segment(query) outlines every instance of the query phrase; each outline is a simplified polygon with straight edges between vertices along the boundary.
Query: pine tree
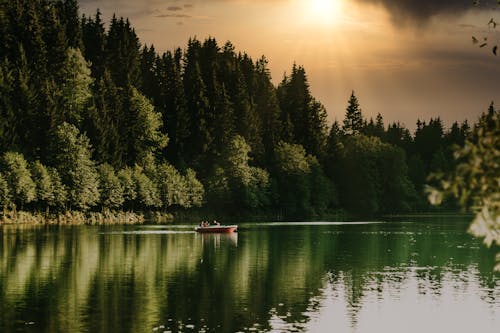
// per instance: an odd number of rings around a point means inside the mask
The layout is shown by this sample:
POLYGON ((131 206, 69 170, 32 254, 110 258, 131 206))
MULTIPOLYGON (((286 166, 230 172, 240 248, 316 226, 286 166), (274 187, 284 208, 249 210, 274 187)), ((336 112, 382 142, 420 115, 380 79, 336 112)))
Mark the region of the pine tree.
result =
POLYGON ((62 70, 66 60, 66 50, 68 47, 65 30, 54 4, 49 4, 43 8, 41 23, 43 27, 43 39, 47 52, 46 57, 48 68, 48 73, 58 85, 64 77, 64 74, 62 70))
POLYGON ((193 166, 196 170, 200 171, 204 170, 207 166, 203 165, 203 158, 207 152, 212 140, 208 121, 209 103, 206 94, 205 85, 202 78, 198 59, 201 46, 198 40, 190 40, 185 57, 183 82, 185 91, 187 112, 190 116, 189 136, 186 140, 184 145, 186 154, 185 155, 188 166, 193 166))
POLYGON ((79 11, 78 0, 65 0, 60 3, 60 16, 63 24, 65 28, 65 33, 67 40, 68 46, 75 49, 79 49, 83 51, 82 28, 82 23, 80 19, 78 11, 79 11))
POLYGON ((215 156, 221 156, 222 151, 227 147, 235 133, 235 129, 234 125, 235 123, 233 107, 226 92, 225 85, 222 85, 222 87, 218 93, 217 99, 215 105, 214 112, 213 139, 213 152, 215 156))
POLYGON ((360 133, 363 127, 363 118, 362 114, 357 97, 355 95, 353 90, 349 99, 344 121, 343 130, 346 135, 352 135, 360 133))
POLYGON ((13 143, 18 141, 16 130, 15 118, 16 116, 12 98, 14 91, 15 84, 13 72, 9 63, 6 59, 0 64, 0 151, 6 151, 13 148, 13 143))
POLYGON ((184 168, 185 164, 184 157, 184 147, 190 134, 189 129, 189 125, 190 117, 187 111, 186 102, 181 74, 180 63, 177 62, 178 51, 175 56, 170 52, 166 52, 161 59, 157 59, 156 74, 159 84, 159 97, 156 102, 156 106, 159 112, 161 112, 163 120, 163 132, 168 134, 170 140, 168 148, 165 153, 169 160, 178 167, 184 168))
POLYGON ((239 65, 234 69, 234 82, 232 85, 231 99, 234 111, 235 123, 236 132, 243 137, 250 146, 254 157, 257 163, 263 163, 264 157, 264 148, 262 140, 262 121, 257 112, 255 104, 251 102, 245 79, 239 65))
POLYGON ((327 139, 327 126, 326 122, 327 118, 327 113, 325 107, 318 101, 313 98, 307 110, 307 117, 304 137, 303 142, 304 147, 308 153, 320 158, 322 158, 325 152, 325 147, 327 139))
POLYGON ((101 14, 98 9, 95 16, 95 19, 83 17, 82 22, 82 37, 84 48, 84 53, 85 57, 91 64, 92 75, 97 81, 104 76, 106 60, 105 54, 106 36, 104 26, 101 18, 101 14))
POLYGON ((156 75, 157 69, 155 68, 157 63, 157 57, 155 49, 153 45, 149 48, 145 45, 142 50, 140 58, 141 80, 141 92, 146 96, 152 100, 156 106, 156 101, 159 97, 159 80, 156 75))
MULTIPOLYGON (((283 139, 282 132, 283 124, 280 120, 280 110, 276 90, 271 81, 271 77, 270 72, 267 66, 268 63, 266 58, 262 57, 256 64, 255 69, 255 82, 253 85, 253 93, 256 113, 257 113, 260 119, 261 125, 262 141, 264 145, 264 153, 265 167, 270 165, 274 155, 274 150, 278 143, 283 139)), ((248 61, 246 66, 250 67, 250 63, 248 61)))
POLYGON ((140 44, 134 29, 131 26, 129 20, 119 19, 113 16, 107 36, 105 48, 107 69, 109 69, 114 82, 119 87, 126 87, 130 85, 136 87, 140 87, 140 44))

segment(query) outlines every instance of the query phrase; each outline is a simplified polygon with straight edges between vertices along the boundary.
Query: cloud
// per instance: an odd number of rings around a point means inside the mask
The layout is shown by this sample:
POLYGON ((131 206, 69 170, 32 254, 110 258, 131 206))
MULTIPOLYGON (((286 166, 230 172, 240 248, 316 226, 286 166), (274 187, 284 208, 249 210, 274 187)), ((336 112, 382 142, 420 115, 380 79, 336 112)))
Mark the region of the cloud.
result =
POLYGON ((183 10, 183 8, 178 6, 171 6, 166 9, 169 11, 179 11, 183 10))
POLYGON ((160 18, 189 18, 193 17, 187 14, 160 14, 155 16, 155 17, 160 18))
POLYGON ((354 0, 360 3, 380 5, 387 9, 395 23, 407 23, 411 21, 419 23, 425 23, 433 17, 441 15, 448 16, 458 16, 472 9, 473 7, 471 0, 354 0))

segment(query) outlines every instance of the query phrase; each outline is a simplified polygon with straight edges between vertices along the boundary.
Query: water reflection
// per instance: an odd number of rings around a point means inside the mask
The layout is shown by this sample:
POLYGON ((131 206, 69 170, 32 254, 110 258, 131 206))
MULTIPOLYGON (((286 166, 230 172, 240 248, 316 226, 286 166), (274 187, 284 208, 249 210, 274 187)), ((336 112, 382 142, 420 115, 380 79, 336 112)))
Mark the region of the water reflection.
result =
POLYGON ((348 225, 319 224, 312 226, 300 224, 294 225, 243 226, 238 234, 195 234, 190 226, 160 227, 3 227, 0 232, 0 332, 154 332, 326 332, 334 330, 338 332, 469 332, 473 330, 484 332, 497 332, 500 325, 500 277, 492 273, 494 252, 485 250, 473 239, 463 232, 465 225, 452 221, 427 221, 420 223, 395 223, 348 225))

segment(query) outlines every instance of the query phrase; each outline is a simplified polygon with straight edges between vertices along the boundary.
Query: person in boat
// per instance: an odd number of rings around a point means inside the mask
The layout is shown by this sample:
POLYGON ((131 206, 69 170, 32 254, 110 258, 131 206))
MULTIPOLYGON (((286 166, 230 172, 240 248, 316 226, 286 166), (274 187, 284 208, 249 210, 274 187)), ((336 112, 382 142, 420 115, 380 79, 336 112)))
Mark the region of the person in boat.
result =
POLYGON ((213 225, 219 226, 221 224, 216 220, 214 220, 213 223, 213 225))

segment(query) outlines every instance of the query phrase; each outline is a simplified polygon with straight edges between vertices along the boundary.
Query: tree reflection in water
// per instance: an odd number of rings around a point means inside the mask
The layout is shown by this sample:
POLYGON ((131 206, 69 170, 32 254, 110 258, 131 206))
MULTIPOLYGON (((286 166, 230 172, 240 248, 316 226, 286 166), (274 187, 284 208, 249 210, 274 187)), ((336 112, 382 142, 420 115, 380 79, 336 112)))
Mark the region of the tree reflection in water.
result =
POLYGON ((175 332, 237 332, 241 331, 276 332, 322 332, 334 329, 338 332, 401 332, 444 331, 469 332, 474 328, 483 332, 493 332, 500 322, 500 278, 492 270, 494 253, 481 248, 478 242, 464 232, 464 224, 453 219, 395 223, 348 225, 244 225, 238 234, 195 235, 190 226, 162 227, 1 227, 0 236, 0 331, 7 332, 31 330, 35 332, 150 332, 154 329, 175 332))

